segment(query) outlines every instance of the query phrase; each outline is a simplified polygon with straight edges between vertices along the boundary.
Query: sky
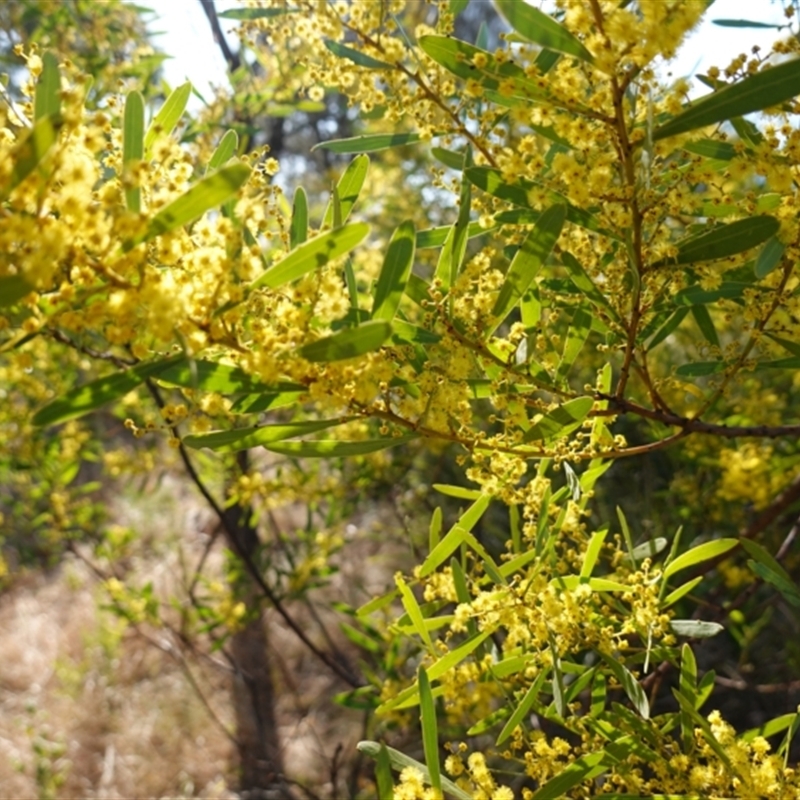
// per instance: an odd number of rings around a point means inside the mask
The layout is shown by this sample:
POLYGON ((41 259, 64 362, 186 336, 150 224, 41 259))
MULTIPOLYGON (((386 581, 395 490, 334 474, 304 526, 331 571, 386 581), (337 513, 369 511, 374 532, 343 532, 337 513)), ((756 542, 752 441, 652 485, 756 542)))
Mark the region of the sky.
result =
MULTIPOLYGON (((226 82, 225 63, 220 51, 213 39, 208 22, 198 0, 151 0, 150 6, 158 16, 150 26, 150 30, 165 32, 153 41, 173 57, 164 64, 165 78, 174 87, 189 79, 201 94, 206 94, 210 84, 220 85, 226 82)), ((705 71, 710 66, 715 65, 723 68, 737 55, 743 52, 749 54, 752 46, 757 43, 766 52, 778 36, 778 32, 774 30, 722 27, 712 24, 714 19, 747 19, 771 23, 785 22, 782 12, 782 3, 772 0, 716 0, 706 15, 703 23, 688 40, 671 66, 671 72, 675 78, 705 71)), ((216 0, 218 11, 243 5, 235 0, 216 0)), ((233 20, 220 20, 225 31, 232 30, 236 24, 233 20)), ((695 80, 694 89, 696 94, 704 94, 707 90, 695 80)), ((235 43, 235 37, 229 35, 229 41, 235 43)), ((191 98, 198 105, 197 98, 191 98)))

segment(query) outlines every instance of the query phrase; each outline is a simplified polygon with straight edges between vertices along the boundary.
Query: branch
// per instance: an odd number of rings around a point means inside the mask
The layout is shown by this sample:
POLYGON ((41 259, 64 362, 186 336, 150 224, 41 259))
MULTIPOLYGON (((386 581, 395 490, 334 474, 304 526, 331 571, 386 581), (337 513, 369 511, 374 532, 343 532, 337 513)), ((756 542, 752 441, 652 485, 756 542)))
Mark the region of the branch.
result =
POLYGON ((600 393, 595 394, 597 400, 607 401, 611 407, 608 415, 633 414, 670 426, 680 428, 685 434, 698 433, 709 434, 724 438, 751 437, 773 438, 800 437, 800 424, 773 426, 762 425, 752 426, 731 426, 705 422, 698 418, 690 418, 666 411, 647 408, 626 399, 600 393))
POLYGON ((224 33, 221 27, 215 8, 214 0, 200 0, 200 3, 209 21, 214 39, 218 45, 228 66, 229 73, 235 72, 241 65, 241 60, 239 54, 232 51, 228 44, 224 33))

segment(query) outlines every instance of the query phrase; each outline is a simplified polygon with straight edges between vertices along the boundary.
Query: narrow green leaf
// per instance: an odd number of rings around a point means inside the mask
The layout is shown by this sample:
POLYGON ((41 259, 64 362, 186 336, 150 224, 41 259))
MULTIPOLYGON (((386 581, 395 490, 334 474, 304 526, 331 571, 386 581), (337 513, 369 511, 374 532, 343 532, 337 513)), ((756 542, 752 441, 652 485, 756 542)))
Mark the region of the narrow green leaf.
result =
POLYGON ((792 581, 791 576, 775 558, 761 545, 748 538, 742 538, 739 543, 751 557, 757 562, 762 564, 770 570, 780 576, 787 581, 792 581))
POLYGON ((231 412, 244 414, 264 412, 298 404, 302 399, 307 398, 308 390, 304 386, 301 390, 281 391, 270 391, 266 394, 248 395, 239 396, 231 407, 231 412))
POLYGON ((442 513, 441 508, 437 506, 433 512, 429 526, 429 551, 433 551, 439 542, 441 537, 442 523, 442 513))
POLYGON ((347 422, 351 418, 339 418, 330 420, 317 420, 265 425, 239 429, 219 431, 204 434, 190 435, 183 438, 183 444, 196 449, 206 448, 220 452, 235 452, 257 446, 261 446, 341 425, 347 422))
POLYGON ((677 588, 665 597, 662 603, 662 608, 667 608, 675 603, 694 589, 702 580, 702 576, 698 576, 677 588))
POLYGON ((537 275, 558 240, 566 218, 566 207, 560 204, 552 206, 542 213, 533 229, 529 233, 515 255, 507 272, 492 312, 494 318, 489 333, 502 322, 522 297, 537 275))
POLYGON ((721 299, 739 299, 744 295, 745 291, 752 288, 752 283, 725 281, 714 290, 705 290, 698 284, 686 288, 677 293, 673 299, 677 305, 705 305, 716 302, 721 299))
MULTIPOLYGON (((471 205, 471 184, 466 180, 462 180, 460 190, 458 218, 450 229, 440 254, 435 273, 435 277, 440 283, 444 290, 448 290, 454 283, 461 270, 466 253, 471 205)), ((469 149, 465 156, 465 165, 472 159, 469 149)))
POLYGON ((127 394, 149 378, 154 376, 169 366, 183 359, 182 355, 138 365, 96 380, 82 386, 76 387, 37 411, 32 420, 35 426, 47 426, 81 416, 127 394))
POLYGON ((647 347, 648 351, 652 351, 657 346, 668 338, 679 326, 689 312, 689 308, 678 308, 655 333, 648 343, 647 347))
POLYGON ((459 664, 473 652, 481 644, 491 635, 492 630, 485 630, 476 636, 466 641, 458 647, 451 650, 432 664, 428 669, 428 676, 430 680, 437 680, 452 669, 459 664))
POLYGON ((482 491, 475 489, 471 489, 464 487, 435 483, 431 487, 438 492, 445 495, 462 499, 473 500, 478 500, 482 495, 482 491))
POLYGON ((151 159, 155 143, 163 137, 170 135, 182 117, 192 91, 192 84, 187 81, 172 92, 166 100, 159 111, 153 119, 147 131, 144 141, 145 158, 151 159))
POLYGON ((553 703, 557 713, 562 719, 566 717, 567 711, 565 696, 565 687, 563 673, 561 667, 561 661, 552 632, 548 628, 548 642, 551 653, 552 672, 551 685, 552 689, 553 703))
POLYGON ((495 5, 516 31, 528 40, 549 50, 573 56, 589 63, 595 62, 593 56, 579 40, 551 17, 533 6, 518 0, 495 0, 495 5))
MULTIPOLYGON (((679 689, 683 695, 694 703, 697 695, 697 664, 691 647, 688 643, 684 643, 681 652, 681 667, 679 679, 679 689)), ((693 724, 688 714, 681 712, 681 735, 685 753, 691 752, 693 741, 693 724)))
POLYGON ((341 219, 337 221, 334 218, 334 197, 329 203, 323 217, 323 226, 329 226, 338 229, 346 222, 364 184, 369 167, 369 157, 365 155, 359 155, 349 164, 336 185, 336 192, 340 206, 341 219))
POLYGON ((724 27, 745 28, 771 29, 780 30, 782 26, 780 25, 742 19, 715 19, 711 22, 716 25, 724 27))
POLYGON ((403 606, 411 621, 417 634, 423 641, 430 652, 434 652, 433 644, 428 630, 426 626, 422 611, 411 588, 399 574, 396 578, 396 582, 401 594, 401 598, 403 606))
POLYGON ((195 221, 208 211, 217 207, 233 196, 248 179, 250 174, 250 168, 244 164, 238 163, 225 166, 202 178, 187 191, 159 211, 151 221, 145 233, 124 245, 126 250, 195 221))
POLYGON ((539 440, 550 441, 555 438, 562 438, 577 429, 587 417, 592 408, 594 402, 591 397, 579 397, 562 404, 546 414, 529 429, 523 439, 524 443, 539 440))
POLYGON ((715 362, 700 362, 681 365, 675 370, 675 374, 682 377, 700 377, 718 373, 724 371, 728 363, 721 361, 715 362))
MULTIPOLYGON (((416 246, 418 249, 439 247, 444 245, 453 226, 449 225, 418 231, 416 234, 416 246)), ((475 221, 470 223, 467 230, 467 237, 472 238, 484 235, 495 229, 493 228, 483 228, 479 222, 475 221)))
POLYGON ((413 223, 409 220, 402 223, 395 231, 388 246, 381 271, 375 288, 372 315, 373 319, 393 320, 401 300, 414 262, 416 236, 413 223))
POLYGON ((392 323, 392 341, 395 343, 403 343, 434 344, 441 340, 442 336, 399 319, 395 318, 392 323))
POLYGON ((580 586, 587 586, 591 591, 610 592, 621 592, 630 591, 631 586, 619 582, 604 578, 598 578, 582 577, 578 575, 568 575, 554 578, 550 581, 551 584, 562 589, 573 591, 580 586))
POLYGON ((675 262, 660 262, 659 265, 674 263, 680 265, 727 258, 750 249, 770 239, 779 230, 779 221, 773 217, 766 214, 747 218, 725 225, 717 226, 707 232, 678 244, 678 253, 675 262))
POLYGON ((717 347, 721 345, 708 309, 705 305, 693 305, 691 308, 691 313, 704 337, 709 343, 717 347))
POLYGON ((302 458, 324 458, 345 457, 365 455, 408 443, 417 437, 413 434, 399 437, 352 441, 328 440, 306 441, 287 441, 266 445, 266 449, 289 457, 302 458))
POLYGON ((765 565, 750 559, 747 564, 758 576, 778 589, 785 599, 795 607, 800 608, 800 588, 792 581, 787 579, 781 574, 775 572, 765 565))
POLYGON ((307 360, 314 362, 328 362, 353 358, 375 350, 382 346, 392 333, 392 327, 390 323, 384 320, 376 320, 367 322, 355 327, 342 330, 301 347, 297 353, 307 360))
POLYGON ((531 800, 552 800, 565 797, 567 792, 574 787, 597 774, 596 770, 601 770, 608 757, 607 753, 602 750, 584 756, 574 761, 556 776, 543 784, 531 796, 531 800))
POLYGON ((590 716, 594 718, 598 717, 605 711, 607 694, 607 685, 606 678, 603 672, 599 671, 595 673, 592 688, 591 695, 590 716))
POLYGON ((227 395, 270 393, 292 391, 307 391, 306 387, 301 384, 286 382, 279 382, 272 384, 262 383, 240 368, 204 359, 191 359, 183 357, 157 375, 159 381, 189 389, 219 393, 227 395))
MULTIPOLYGON (((144 156, 144 101, 140 92, 132 91, 127 95, 123 117, 123 169, 131 164, 142 160, 144 156)), ((141 209, 141 192, 139 187, 125 188, 126 203, 129 210, 138 213, 141 209)))
POLYGON ((593 323, 593 318, 584 308, 576 307, 571 322, 566 334, 563 352, 557 368, 557 378, 564 379, 567 375, 577 359, 587 340, 593 323))
POLYGON ((46 117, 54 118, 60 114, 60 94, 61 90, 58 57, 51 51, 47 50, 42 55, 42 71, 37 79, 34 96, 34 123, 46 117))
POLYGON ((710 724, 694 707, 692 699, 687 697, 677 690, 673 688, 673 694, 677 699, 681 709, 688 715, 694 725, 700 728, 704 738, 707 743, 716 754, 731 773, 741 778, 741 774, 740 770, 736 768, 729 755, 725 747, 723 747, 713 734, 710 724))
POLYGON ((731 538, 719 538, 699 545, 671 561, 664 570, 663 576, 665 580, 677 572, 684 569, 714 558, 727 552, 738 544, 739 540, 731 538))
POLYGON ((778 105, 796 96, 800 91, 800 58, 761 70, 737 83, 722 88, 693 103, 683 112, 653 132, 653 142, 679 134, 778 105))
POLYGON ((595 305, 607 311, 613 319, 618 319, 618 315, 610 303, 594 283, 574 255, 568 251, 561 251, 560 256, 561 260, 566 269, 571 280, 578 289, 580 289, 586 298, 595 305))
POLYGON ((269 18, 302 11, 300 8, 287 7, 247 8, 237 8, 224 10, 218 13, 218 17, 226 19, 247 20, 269 18))
POLYGON ((683 148, 693 154, 702 156, 709 159, 716 160, 731 161, 737 154, 736 149, 733 144, 712 139, 704 139, 686 143, 683 148))
POLYGON ((699 620, 687 619, 682 620, 674 619, 670 621, 670 627, 675 634, 691 638, 710 638, 716 635, 725 628, 719 623, 699 620))
POLYGON ((765 277, 777 267, 783 256, 785 249, 785 245, 774 236, 767 241, 755 261, 754 270, 755 276, 760 279, 765 277))
POLYGON ((233 130, 228 130, 223 136, 212 155, 207 168, 207 173, 218 169, 224 165, 235 155, 238 148, 238 134, 233 130))
POLYGON ((60 119, 55 119, 47 115, 36 122, 15 145, 9 157, 14 164, 8 181, 0 190, 0 201, 5 200, 17 186, 39 166, 57 139, 63 123, 60 119))
MULTIPOLYGON (((424 780, 430 782, 430 776, 428 768, 423 764, 390 747, 385 747, 392 766, 395 770, 400 771, 407 767, 414 767, 420 771, 424 780)), ((443 791, 459 800, 472 800, 472 795, 463 790, 444 776, 441 780, 441 787, 443 791)), ((377 758, 379 752, 383 745, 370 741, 358 742, 357 749, 373 758, 377 758)), ((381 794, 381 800, 385 797, 381 794)))
POLYGON ((423 140, 419 133, 389 133, 387 134, 370 134, 318 143, 311 148, 312 152, 317 149, 326 149, 334 153, 341 154, 364 153, 380 151, 394 147, 412 144, 423 140))
POLYGON ((0 278, 0 308, 13 305, 34 290, 34 287, 28 284, 22 277, 15 275, 0 278))
POLYGON ((470 508, 437 544, 431 551, 420 568, 419 576, 423 578, 434 572, 455 550, 465 543, 471 547, 476 540, 468 533, 489 505, 490 498, 486 495, 481 495, 470 508))
POLYGON ((586 553, 584 555, 580 573, 580 577, 585 578, 590 577, 599 557, 605 539, 608 532, 608 527, 595 532, 592 536, 587 547, 586 553))
POLYGON ((266 287, 276 289, 301 277, 311 271, 322 267, 332 260, 347 253, 357 246, 368 235, 369 227, 367 223, 352 223, 339 229, 328 232, 315 237, 297 247, 282 259, 273 265, 251 284, 251 288, 266 287))
POLYGON ((418 675, 418 680, 420 696, 420 717, 425 758, 429 771, 431 787, 440 791, 442 787, 436 709, 427 672, 424 667, 420 665, 418 675))
POLYGON ((392 797, 394 793, 394 786, 391 773, 391 763, 388 751, 385 745, 382 743, 375 759, 376 763, 375 772, 377 793, 379 797, 392 797))
POLYGON ((756 737, 760 736, 766 738, 773 736, 791 727, 793 723, 798 717, 798 712, 781 715, 769 721, 757 728, 750 729, 742 734, 739 738, 746 742, 752 742, 756 737))
POLYGON ((329 39, 324 39, 323 41, 326 48, 335 55, 348 60, 360 66, 372 69, 392 69, 393 65, 375 58, 367 55, 355 49, 329 39))
POLYGON ((649 705, 645 691, 633 675, 621 662, 610 656, 601 653, 601 656, 614 676, 622 687, 632 704, 639 714, 645 719, 649 719, 649 705))
POLYGON ((302 187, 298 187, 294 196, 290 229, 290 248, 293 250, 306 241, 308 233, 308 210, 306 193, 302 187))

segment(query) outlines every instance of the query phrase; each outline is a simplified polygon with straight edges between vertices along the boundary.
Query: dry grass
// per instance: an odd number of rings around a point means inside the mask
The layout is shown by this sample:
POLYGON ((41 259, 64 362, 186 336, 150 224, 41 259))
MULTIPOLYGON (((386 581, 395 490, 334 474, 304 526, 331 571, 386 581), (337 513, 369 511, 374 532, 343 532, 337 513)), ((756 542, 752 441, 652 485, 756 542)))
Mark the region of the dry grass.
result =
MULTIPOLYGON (((69 556, 57 570, 22 579, 0 601, 0 798, 81 798, 102 800, 173 797, 236 798, 235 751, 230 739, 208 712, 210 707, 221 724, 232 730, 231 672, 216 665, 221 659, 186 652, 168 631, 124 629, 119 620, 101 608, 103 595, 93 572, 79 559, 69 556), (205 699, 201 700, 184 672, 187 667, 205 699)), ((346 770, 340 766, 353 761, 356 743, 362 735, 363 718, 331 703, 332 695, 346 688, 318 663, 272 611, 266 617, 279 690, 277 711, 288 777, 311 788, 323 799, 345 797, 346 770)), ((143 504, 131 498, 116 504, 113 515, 142 533, 148 546, 125 561, 130 578, 153 581, 158 595, 166 597, 182 584, 187 564, 195 564, 205 546, 210 521, 183 484, 169 478, 143 504)), ((314 614, 298 605, 294 610, 301 625, 314 632, 317 617, 343 648, 330 598, 358 605, 373 591, 385 591, 393 573, 409 556, 403 547, 387 547, 387 536, 373 533, 387 519, 373 509, 368 517, 350 522, 347 548, 339 556, 341 570, 315 604, 314 614)), ((216 548, 209 563, 212 571, 222 564, 222 553, 216 548)), ((313 638, 325 647, 318 628, 313 638)))

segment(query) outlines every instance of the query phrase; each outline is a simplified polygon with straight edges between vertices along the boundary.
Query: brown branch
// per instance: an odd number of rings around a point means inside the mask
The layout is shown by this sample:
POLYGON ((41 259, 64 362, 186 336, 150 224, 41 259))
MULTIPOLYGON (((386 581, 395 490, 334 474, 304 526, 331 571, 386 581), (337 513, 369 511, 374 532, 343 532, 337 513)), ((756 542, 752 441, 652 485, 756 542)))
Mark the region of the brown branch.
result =
POLYGON ((241 60, 239 54, 232 51, 227 42, 224 32, 221 27, 215 8, 214 0, 199 0, 202 7, 209 21, 213 36, 215 41, 219 47, 228 66, 229 73, 235 72, 241 65, 241 60))
POLYGON ((732 426, 705 422, 698 418, 683 417, 671 412, 647 408, 629 400, 597 392, 595 396, 598 400, 607 401, 610 405, 607 415, 612 416, 628 413, 655 421, 670 426, 680 428, 685 434, 698 433, 709 434, 724 438, 749 437, 776 438, 800 436, 800 424, 772 426, 765 425, 747 426, 732 426))

